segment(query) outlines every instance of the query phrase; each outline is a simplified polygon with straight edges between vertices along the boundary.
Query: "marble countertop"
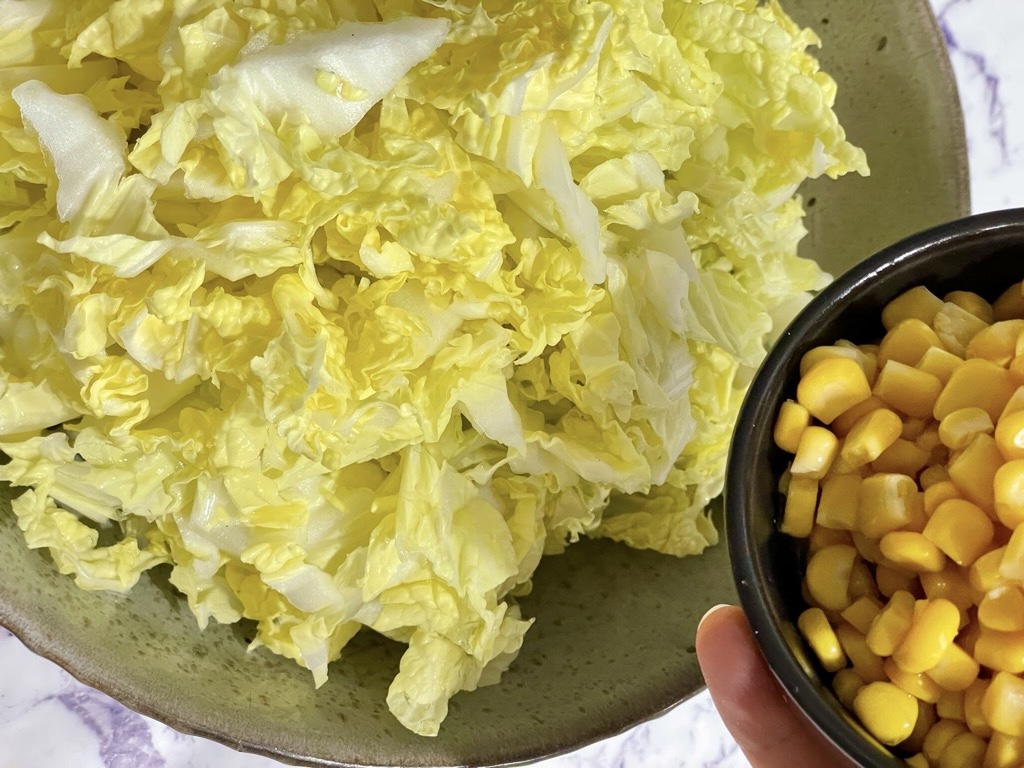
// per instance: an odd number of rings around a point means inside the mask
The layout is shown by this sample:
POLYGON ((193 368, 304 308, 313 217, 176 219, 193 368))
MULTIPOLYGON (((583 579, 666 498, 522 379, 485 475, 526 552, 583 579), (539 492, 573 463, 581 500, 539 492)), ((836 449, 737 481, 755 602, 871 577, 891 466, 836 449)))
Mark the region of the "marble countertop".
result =
MULTIPOLYGON (((55 665, 31 654, 16 639, 0 629, 0 768, 212 768, 273 768, 281 764, 265 758, 242 754, 212 742, 184 735, 126 709, 105 696, 78 683, 55 665)), ((1024 205, 1024 69, 1018 65, 1018 31, 1024 28, 1024 4, 999 0, 931 0, 948 42, 963 106, 971 164, 973 209, 978 212, 1024 205)), ((723 727, 707 693, 698 695, 658 720, 572 754, 539 763, 540 768, 737 768, 748 765, 723 727)))

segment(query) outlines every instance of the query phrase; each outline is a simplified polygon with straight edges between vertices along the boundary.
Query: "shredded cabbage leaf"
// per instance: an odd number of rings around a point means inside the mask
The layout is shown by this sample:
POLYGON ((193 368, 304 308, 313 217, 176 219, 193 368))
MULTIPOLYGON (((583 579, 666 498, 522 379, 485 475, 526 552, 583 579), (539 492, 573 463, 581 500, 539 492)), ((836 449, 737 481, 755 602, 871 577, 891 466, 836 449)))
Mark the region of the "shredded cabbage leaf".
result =
POLYGON ((718 539, 705 507, 722 489, 726 452, 740 399, 779 318, 829 279, 813 262, 796 257, 804 213, 796 190, 804 179, 867 171, 863 152, 848 143, 832 109, 836 87, 808 50, 820 42, 773 3, 753 0, 481 0, 0 0, 0 449, 7 457, 0 479, 25 489, 12 507, 29 547, 48 549, 57 567, 87 590, 128 590, 148 569, 165 564, 200 624, 257 621, 254 648, 264 647, 309 669, 318 687, 355 633, 366 627, 408 645, 387 699, 393 715, 416 734, 435 735, 456 692, 496 682, 515 657, 532 622, 517 607, 540 560, 582 537, 604 537, 677 556, 698 554, 718 539))

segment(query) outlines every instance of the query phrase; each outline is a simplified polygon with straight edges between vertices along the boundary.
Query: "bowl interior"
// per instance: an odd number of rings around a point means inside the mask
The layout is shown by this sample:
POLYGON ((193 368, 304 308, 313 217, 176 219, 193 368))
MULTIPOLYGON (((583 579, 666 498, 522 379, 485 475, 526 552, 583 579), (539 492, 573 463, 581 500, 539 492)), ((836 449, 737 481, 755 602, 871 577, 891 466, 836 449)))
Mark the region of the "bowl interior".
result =
MULTIPOLYGON (((678 703, 703 687, 692 644, 697 622, 707 607, 736 599, 725 546, 717 546, 700 558, 678 560, 602 542, 583 542, 540 566, 534 594, 522 602, 524 615, 537 618, 520 656, 500 686, 457 696, 438 739, 419 738, 403 730, 384 708, 385 694, 398 663, 399 647, 380 640, 358 640, 332 669, 330 683, 316 692, 306 672, 266 653, 244 654, 244 630, 213 626, 201 635, 190 614, 159 574, 123 597, 81 592, 40 553, 27 551, 11 515, 0 512, 0 623, 15 631, 30 647, 132 707, 183 730, 214 738, 239 748, 313 765, 450 766, 506 765, 553 755, 617 733, 678 703)), ((812 183, 805 190, 810 234, 801 251, 838 275, 881 246, 920 229, 968 212, 966 156, 959 104, 943 44, 926 0, 787 0, 783 4, 798 22, 813 26, 823 38, 820 62, 839 81, 838 111, 851 139, 867 149, 873 176, 812 183)))
POLYGON ((788 457, 772 443, 772 432, 779 404, 795 392, 801 355, 812 347, 841 339, 870 344, 885 334, 879 316, 885 304, 904 290, 923 284, 940 296, 952 290, 972 290, 992 300, 1011 284, 1024 278, 1024 213, 1024 209, 974 217, 928 231, 885 250, 851 270, 825 290, 792 322, 764 363, 748 393, 736 430, 747 438, 733 443, 726 494, 727 536, 739 594, 765 656, 785 688, 825 734, 862 765, 902 766, 844 711, 827 686, 827 678, 796 632, 796 619, 805 606, 799 593, 806 556, 806 543, 777 532, 783 502, 776 486, 788 457))

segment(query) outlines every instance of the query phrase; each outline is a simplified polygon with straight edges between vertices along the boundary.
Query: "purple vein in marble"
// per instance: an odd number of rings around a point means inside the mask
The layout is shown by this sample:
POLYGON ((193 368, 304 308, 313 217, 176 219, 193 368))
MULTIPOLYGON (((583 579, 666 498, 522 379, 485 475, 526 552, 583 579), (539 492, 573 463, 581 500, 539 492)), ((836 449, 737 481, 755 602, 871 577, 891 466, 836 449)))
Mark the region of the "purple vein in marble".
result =
POLYGON ((100 747, 100 756, 106 768, 167 768, 166 763, 153 744, 149 729, 144 719, 138 714, 126 709, 103 695, 88 689, 80 689, 54 697, 86 725, 97 736, 100 747))
POLYGON ((992 71, 984 53, 966 49, 958 41, 946 16, 955 8, 970 1, 968 0, 952 0, 936 15, 951 55, 961 55, 983 80, 987 99, 989 123, 988 128, 989 135, 999 145, 1001 157, 1005 163, 1011 158, 1007 137, 1005 108, 1000 93, 1001 82, 999 76, 992 71))

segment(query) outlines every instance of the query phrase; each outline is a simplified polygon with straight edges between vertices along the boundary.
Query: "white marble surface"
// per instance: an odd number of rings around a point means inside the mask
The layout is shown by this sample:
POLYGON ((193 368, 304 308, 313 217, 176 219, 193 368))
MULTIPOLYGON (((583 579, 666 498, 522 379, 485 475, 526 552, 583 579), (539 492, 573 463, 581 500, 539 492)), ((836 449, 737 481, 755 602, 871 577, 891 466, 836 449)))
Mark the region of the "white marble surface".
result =
MULTIPOLYGON (((79 684, 56 666, 31 654, 12 636, 0 629, 0 768, 272 768, 280 764, 268 759, 242 754, 205 740, 185 736, 123 708, 105 696, 79 684)), ((931 0, 948 40, 964 109, 970 153, 974 210, 981 211, 1024 205, 1024 67, 1019 66, 1019 30, 1024 29, 1024 4, 1013 0, 931 0)), ((543 768, 735 768, 748 765, 724 729, 707 695, 702 693, 656 721, 570 755, 540 763, 543 768)))

